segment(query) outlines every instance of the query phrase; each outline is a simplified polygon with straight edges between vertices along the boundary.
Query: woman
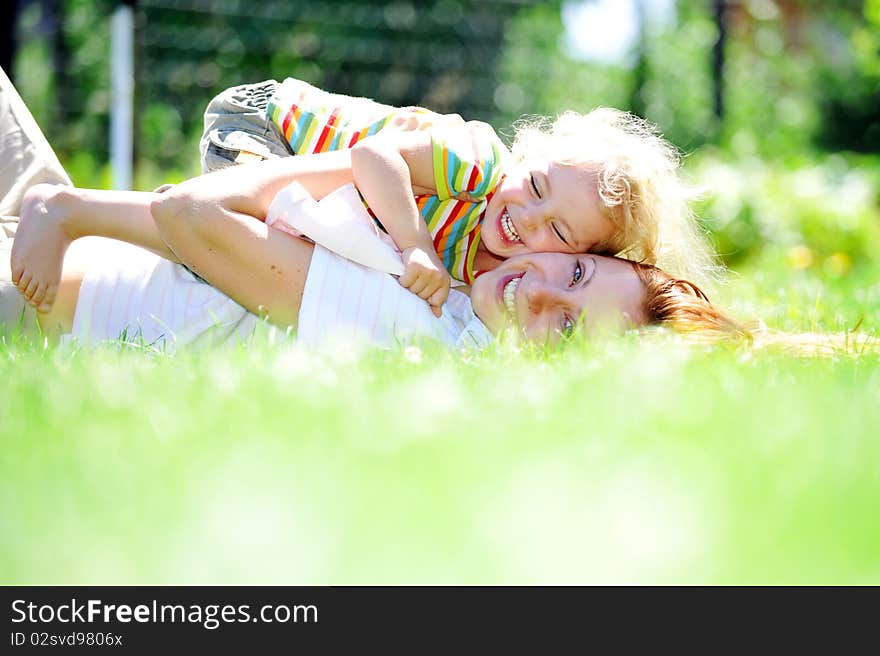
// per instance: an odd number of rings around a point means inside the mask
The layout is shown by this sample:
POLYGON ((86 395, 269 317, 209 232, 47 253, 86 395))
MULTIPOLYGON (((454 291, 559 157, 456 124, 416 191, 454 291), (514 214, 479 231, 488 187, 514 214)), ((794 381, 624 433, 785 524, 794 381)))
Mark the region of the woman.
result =
POLYGON ((52 311, 39 317, 43 330, 55 328, 89 342, 120 336, 170 345, 247 338, 260 315, 276 326, 297 328, 299 340, 315 344, 329 337, 362 338, 385 345, 423 338, 439 339, 451 346, 484 344, 510 324, 530 340, 551 343, 570 333, 580 320, 588 332, 607 325, 622 326, 669 323, 679 328, 731 332, 737 329, 691 284, 673 279, 655 268, 609 257, 546 253, 515 257, 477 279, 467 297, 457 293, 444 308, 444 318, 435 318, 426 302, 399 286, 391 276, 359 266, 308 242, 267 227, 260 219, 268 209, 257 201, 268 178, 259 163, 186 181, 168 195, 135 192, 105 192, 44 185, 36 186, 25 196, 19 238, 35 249, 91 235, 123 237, 141 249, 110 242, 78 248, 79 242, 66 253, 61 285, 52 311), (204 284, 174 260, 182 262, 217 288, 204 284), (257 192, 240 195, 236 189, 257 192))

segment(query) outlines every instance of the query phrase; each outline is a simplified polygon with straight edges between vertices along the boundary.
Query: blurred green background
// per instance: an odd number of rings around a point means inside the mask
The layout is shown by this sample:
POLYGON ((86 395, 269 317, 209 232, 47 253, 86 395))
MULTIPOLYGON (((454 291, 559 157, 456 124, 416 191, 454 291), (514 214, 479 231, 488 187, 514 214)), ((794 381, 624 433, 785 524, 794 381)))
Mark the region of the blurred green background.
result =
MULTIPOLYGON (((203 108, 215 93, 234 84, 293 75, 337 92, 371 96, 391 104, 417 104, 490 122, 503 132, 522 114, 554 114, 567 108, 586 112, 600 104, 626 108, 651 120, 687 155, 686 166, 693 181, 708 190, 698 209, 724 261, 738 269, 749 264, 815 271, 824 279, 837 279, 874 265, 880 218, 878 199, 880 136, 880 0, 596 0, 533 2, 526 0, 340 1, 142 0, 136 3, 136 188, 146 189, 198 173, 197 146, 203 108)), ((16 27, 18 50, 12 69, 18 86, 79 186, 108 186, 109 66, 109 18, 117 3, 110 0, 20 1, 16 27)))
MULTIPOLYGON (((232 84, 293 75, 331 89, 488 120, 503 132, 519 116, 612 105, 645 115, 685 152, 685 175, 705 191, 697 210, 732 276, 715 298, 740 318, 762 320, 773 330, 814 334, 815 351, 696 346, 662 332, 574 345, 553 352, 503 345, 465 357, 425 347, 378 353, 305 353, 286 343, 176 356, 116 344, 96 352, 0 339, 0 375, 6 395, 0 418, 0 575, 3 583, 880 583, 880 357, 876 348, 880 309, 880 0, 591 0, 546 3, 523 0, 348 1, 142 0, 136 4, 136 188, 147 189, 196 174, 202 108, 215 93, 232 84), (851 332, 875 341, 865 349, 851 332)), ((17 3, 15 81, 78 185, 108 187, 109 0, 46 0, 17 3)))

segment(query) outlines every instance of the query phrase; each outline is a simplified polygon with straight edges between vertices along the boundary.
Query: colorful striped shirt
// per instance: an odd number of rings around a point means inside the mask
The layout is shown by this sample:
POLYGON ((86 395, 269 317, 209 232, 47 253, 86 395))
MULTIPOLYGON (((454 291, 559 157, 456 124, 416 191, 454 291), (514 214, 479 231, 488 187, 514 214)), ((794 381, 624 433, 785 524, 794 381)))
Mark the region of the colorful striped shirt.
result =
POLYGON ((416 204, 432 235, 435 249, 452 277, 468 284, 473 282, 475 275, 473 266, 480 238, 480 226, 489 198, 502 177, 502 167, 509 152, 489 125, 478 122, 465 122, 459 115, 441 115, 419 107, 396 108, 367 99, 329 93, 301 81, 288 78, 280 86, 268 104, 268 116, 281 131, 295 154, 313 154, 352 147, 359 141, 384 129, 418 129, 431 131, 436 194, 416 196, 416 204), (460 194, 468 194, 473 201, 457 200, 460 194))

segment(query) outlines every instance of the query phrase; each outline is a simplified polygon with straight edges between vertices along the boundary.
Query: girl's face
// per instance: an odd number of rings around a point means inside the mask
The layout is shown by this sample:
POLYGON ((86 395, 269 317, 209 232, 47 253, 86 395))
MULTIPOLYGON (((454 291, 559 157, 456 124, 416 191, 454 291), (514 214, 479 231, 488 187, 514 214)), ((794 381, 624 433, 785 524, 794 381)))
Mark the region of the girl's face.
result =
POLYGON ((546 160, 526 158, 513 166, 502 180, 487 206, 481 230, 481 242, 492 253, 503 258, 530 252, 588 253, 615 235, 616 228, 604 212, 597 190, 594 173, 586 168, 560 164, 546 160))
POLYGON ((495 335, 508 325, 518 328, 528 340, 553 343, 570 334, 581 319, 587 333, 603 326, 621 327, 642 325, 646 320, 644 308, 645 288, 632 264, 625 260, 594 255, 577 255, 554 253, 535 253, 508 259, 496 268, 480 276, 471 288, 471 300, 475 313, 495 335))

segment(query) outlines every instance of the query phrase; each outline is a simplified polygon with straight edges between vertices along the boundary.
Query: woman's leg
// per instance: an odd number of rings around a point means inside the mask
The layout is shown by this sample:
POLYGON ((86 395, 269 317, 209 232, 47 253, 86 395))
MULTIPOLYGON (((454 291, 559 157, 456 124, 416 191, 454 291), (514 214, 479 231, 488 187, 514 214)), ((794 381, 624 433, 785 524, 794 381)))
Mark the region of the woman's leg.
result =
POLYGON ((18 216, 22 198, 29 187, 42 182, 71 185, 71 181, 13 85, 4 72, 0 68, 0 215, 18 216))
POLYGON ((19 226, 19 214, 24 194, 33 186, 40 183, 50 183, 58 185, 72 185, 70 180, 22 99, 4 72, 0 68, 0 216, 0 249, 0 332, 20 332, 33 335, 39 332, 37 313, 26 302, 14 283, 10 264, 11 256, 19 226))
POLYGON ((10 256, 18 223, 18 217, 0 217, 0 334, 9 334, 20 331, 27 334, 33 334, 37 332, 37 321, 36 312, 26 302, 11 279, 10 262, 10 256))
POLYGON ((150 204, 158 195, 150 192, 106 191, 70 188, 56 185, 37 185, 29 190, 23 200, 20 221, 11 257, 11 279, 29 304, 44 313, 50 310, 57 294, 65 253, 73 240, 86 236, 101 236, 125 241, 150 250, 169 260, 177 261, 176 257, 160 237, 150 211, 150 204))

